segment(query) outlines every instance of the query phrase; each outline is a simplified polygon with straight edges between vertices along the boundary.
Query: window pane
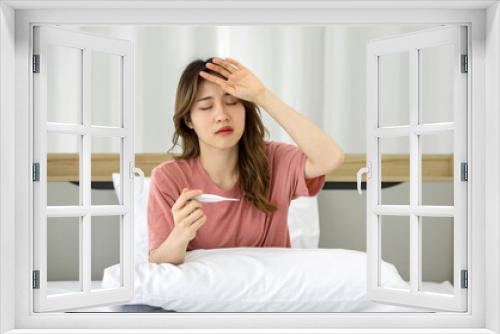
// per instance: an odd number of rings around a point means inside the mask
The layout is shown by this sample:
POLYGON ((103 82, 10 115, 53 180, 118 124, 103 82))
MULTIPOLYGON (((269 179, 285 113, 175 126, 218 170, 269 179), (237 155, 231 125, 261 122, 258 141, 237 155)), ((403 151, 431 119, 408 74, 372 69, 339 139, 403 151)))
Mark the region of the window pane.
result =
POLYGON ((379 203, 386 205, 409 205, 410 197, 409 177, 410 173, 409 156, 409 137, 389 137, 387 138, 379 138, 379 150, 381 157, 379 160, 380 174, 380 199, 379 203))
MULTIPOLYGON (((100 289, 104 271, 107 268, 114 265, 118 265, 122 262, 120 255, 121 251, 122 219, 123 216, 91 216, 91 232, 92 242, 91 252, 92 256, 91 263, 92 270, 91 277, 94 289, 100 289)), ((117 272, 119 276, 115 278, 121 282, 122 282, 120 286, 123 286, 123 280, 121 278, 121 268, 118 268, 117 272)))
POLYGON ((422 135, 419 136, 419 143, 421 147, 421 192, 422 190, 421 201, 422 205, 433 205, 454 206, 454 200, 453 165, 454 162, 453 145, 453 131, 444 131, 439 133, 422 135))
POLYGON ((454 82, 453 77, 454 53, 453 51, 454 45, 443 45, 435 47, 427 48, 419 50, 420 64, 420 112, 419 123, 449 122, 453 121, 453 90, 454 82))
POLYGON ((409 125, 409 53, 406 52, 392 54, 382 55, 378 57, 379 61, 378 67, 379 73, 378 81, 379 87, 378 105, 379 109, 379 127, 402 125, 409 125))
POLYGON ((108 54, 93 50, 92 53, 92 118, 92 125, 112 126, 121 127, 122 93, 122 57, 118 55, 108 54))
POLYGON ((83 80, 82 75, 83 53, 81 49, 68 47, 49 45, 47 55, 47 121, 52 122, 81 124, 82 120, 82 84, 83 80))
MULTIPOLYGON (((121 165, 120 161, 121 157, 122 137, 100 137, 92 136, 91 143, 92 159, 91 164, 92 182, 112 182, 112 173, 120 173, 121 169, 121 165)), ((92 189, 92 205, 117 205, 122 202, 121 198, 117 198, 116 194, 108 189, 92 189)))
POLYGON ((409 226, 409 216, 379 216, 380 229, 381 233, 381 265, 380 274, 381 280, 378 286, 389 288, 395 288, 409 291, 409 276, 410 260, 409 247, 410 243, 409 226), (394 266, 402 280, 408 284, 404 289, 400 284, 396 285, 399 280, 395 280, 394 274, 390 267, 394 266), (382 262, 388 262, 384 265, 382 262))
POLYGON ((83 291, 80 284, 79 274, 80 254, 80 217, 47 217, 47 273, 48 295, 79 292, 83 291))
POLYGON ((453 275, 454 269, 454 232, 454 219, 451 217, 420 217, 422 229, 421 243, 422 255, 422 286, 418 289, 427 292, 432 292, 448 294, 453 294, 453 289, 454 279, 453 275))
POLYGON ((80 182, 80 148, 82 141, 82 136, 78 135, 55 133, 49 132, 47 135, 47 206, 61 206, 82 205, 82 200, 80 182))

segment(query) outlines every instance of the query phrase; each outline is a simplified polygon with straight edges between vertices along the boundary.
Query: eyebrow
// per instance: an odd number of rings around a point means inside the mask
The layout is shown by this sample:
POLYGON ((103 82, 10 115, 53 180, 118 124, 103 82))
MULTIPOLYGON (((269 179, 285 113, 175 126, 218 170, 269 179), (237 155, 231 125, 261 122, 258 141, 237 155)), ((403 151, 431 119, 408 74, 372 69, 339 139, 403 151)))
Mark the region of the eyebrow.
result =
MULTIPOLYGON (((195 102, 198 102, 204 100, 212 99, 214 97, 210 96, 205 96, 207 97, 203 97, 196 100, 195 102)), ((226 93, 223 94, 223 96, 230 95, 232 94, 230 94, 226 92, 226 93)))

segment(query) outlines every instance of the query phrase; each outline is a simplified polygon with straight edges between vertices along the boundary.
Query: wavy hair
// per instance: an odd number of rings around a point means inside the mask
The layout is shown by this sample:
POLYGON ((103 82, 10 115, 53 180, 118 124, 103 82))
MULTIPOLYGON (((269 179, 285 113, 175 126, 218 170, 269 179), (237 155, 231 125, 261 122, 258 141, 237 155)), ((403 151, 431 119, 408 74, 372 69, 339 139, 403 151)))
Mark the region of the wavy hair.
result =
MULTIPOLYGON (((270 183, 269 166, 264 139, 265 134, 270 134, 262 123, 260 110, 257 104, 239 98, 245 109, 245 129, 238 143, 238 159, 239 183, 240 191, 243 195, 244 199, 260 210, 267 214, 276 211, 277 207, 269 199, 270 183)), ((190 112, 202 82, 203 78, 199 74, 200 70, 227 80, 224 76, 206 67, 207 62, 213 63, 213 57, 204 61, 200 59, 195 60, 188 64, 181 75, 176 93, 175 108, 173 119, 175 130, 172 140, 173 146, 168 150, 169 154, 171 149, 177 145, 179 138, 182 138, 181 151, 180 155, 172 154, 175 160, 189 159, 199 157, 200 151, 198 137, 194 130, 189 128, 184 121, 190 120, 190 112)))

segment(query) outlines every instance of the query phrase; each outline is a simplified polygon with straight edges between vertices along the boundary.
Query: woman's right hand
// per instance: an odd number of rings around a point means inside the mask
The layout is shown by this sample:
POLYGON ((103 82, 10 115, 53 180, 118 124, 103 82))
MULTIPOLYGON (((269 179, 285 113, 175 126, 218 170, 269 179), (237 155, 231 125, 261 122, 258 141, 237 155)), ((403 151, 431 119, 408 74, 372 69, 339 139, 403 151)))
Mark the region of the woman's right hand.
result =
POLYGON ((185 187, 172 207, 172 212, 175 226, 171 232, 187 243, 195 238, 197 230, 206 222, 207 218, 205 214, 202 210, 202 204, 194 199, 193 198, 203 193, 201 190, 197 189, 191 190, 185 187))

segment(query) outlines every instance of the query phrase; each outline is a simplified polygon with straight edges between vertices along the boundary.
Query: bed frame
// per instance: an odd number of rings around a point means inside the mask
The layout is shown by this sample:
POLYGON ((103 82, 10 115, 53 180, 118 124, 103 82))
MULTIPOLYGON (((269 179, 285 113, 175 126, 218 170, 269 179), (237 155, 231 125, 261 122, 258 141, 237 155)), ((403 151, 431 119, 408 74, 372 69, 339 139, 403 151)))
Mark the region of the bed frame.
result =
MULTIPOLYGON (((337 189, 356 189, 356 172, 365 165, 366 154, 346 154, 344 164, 335 170, 326 175, 324 190, 337 189)), ((49 153, 47 163, 48 181, 68 181, 74 184, 79 184, 79 157, 77 153, 49 153)), ((120 172, 119 154, 109 153, 93 153, 91 162, 92 184, 92 189, 113 189, 111 174, 120 172)), ((453 182, 453 154, 427 154, 422 156, 423 181, 444 181, 453 182)), ((409 180, 409 156, 405 154, 383 154, 382 159, 384 166, 382 176, 382 188, 390 187, 409 180)), ((146 177, 150 176, 151 170, 162 162, 174 159, 173 155, 165 153, 137 153, 135 157, 135 166, 140 168, 146 177)), ((366 189, 365 175, 363 175, 362 189, 366 189)))

